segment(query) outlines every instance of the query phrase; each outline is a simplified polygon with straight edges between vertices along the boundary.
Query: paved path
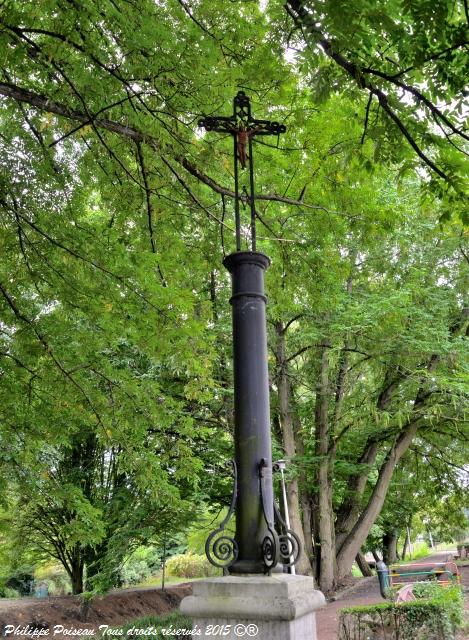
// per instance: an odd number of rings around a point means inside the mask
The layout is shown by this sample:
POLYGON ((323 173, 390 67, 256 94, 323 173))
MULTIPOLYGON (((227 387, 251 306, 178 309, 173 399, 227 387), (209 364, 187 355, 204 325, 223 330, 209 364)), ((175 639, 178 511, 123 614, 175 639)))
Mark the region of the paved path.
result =
MULTIPOLYGON (((359 582, 356 586, 346 590, 342 596, 339 595, 337 600, 329 603, 321 610, 317 612, 316 616, 317 632, 318 640, 337 640, 337 635, 339 612, 340 609, 353 606, 374 604, 384 602, 380 594, 378 580, 376 576, 369 578, 365 578, 359 582)), ((439 552, 419 561, 420 562, 444 562, 447 558, 448 552, 439 552)), ((469 587, 469 567, 465 567, 462 572, 463 584, 469 587)), ((466 597, 465 608, 469 610, 469 599, 466 597)), ((448 554, 452 557, 452 553, 448 554)))
POLYGON ((338 600, 329 603, 321 610, 316 615, 316 623, 318 640, 337 640, 337 632, 338 626, 339 610, 345 607, 361 605, 366 605, 378 603, 383 601, 379 591, 379 586, 377 576, 370 578, 366 578, 361 581, 354 587, 346 592, 343 597, 339 597, 338 600))

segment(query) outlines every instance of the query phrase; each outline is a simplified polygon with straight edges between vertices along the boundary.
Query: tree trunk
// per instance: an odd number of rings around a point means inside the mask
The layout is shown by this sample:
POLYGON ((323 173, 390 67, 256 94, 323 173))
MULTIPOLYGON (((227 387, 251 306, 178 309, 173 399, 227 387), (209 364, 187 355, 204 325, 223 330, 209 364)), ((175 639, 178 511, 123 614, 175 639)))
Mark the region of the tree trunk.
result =
MULTIPOLYGON (((351 569, 354 558, 365 541, 371 527, 382 509, 395 467, 412 442, 417 432, 422 409, 431 393, 425 389, 425 378, 422 378, 422 383, 417 392, 413 407, 413 413, 392 446, 380 469, 377 481, 367 505, 342 546, 337 557, 337 569, 339 577, 347 575, 351 569)), ((451 334, 456 335, 468 329, 469 308, 464 307, 461 319, 451 327, 451 334)), ((428 373, 432 373, 439 363, 441 356, 434 353, 430 358, 426 368, 428 373)), ((383 406, 381 399, 383 392, 378 401, 378 408, 383 406)), ((392 387, 396 383, 392 381, 388 387, 392 387)))
POLYGON ((334 584, 334 569, 335 553, 332 528, 333 517, 331 487, 329 481, 329 466, 326 459, 325 461, 320 462, 318 472, 319 516, 319 533, 320 555, 320 574, 319 581, 321 590, 326 593, 332 591, 334 584))
POLYGON ((328 415, 329 399, 329 346, 325 340, 324 345, 319 351, 320 371, 316 391, 315 418, 316 446, 316 455, 319 459, 317 476, 318 482, 318 508, 319 512, 318 533, 320 549, 320 572, 319 581, 321 590, 326 593, 332 591, 334 584, 334 570, 335 554, 333 530, 332 488, 331 484, 329 452, 330 440, 328 415))
MULTIPOLYGON (((304 542, 304 551, 312 566, 313 560, 313 540, 312 517, 311 497, 307 489, 308 485, 306 473, 303 466, 298 472, 299 492, 299 496, 302 518, 304 542)), ((296 453, 302 458, 305 454, 304 446, 301 433, 301 424, 298 416, 295 410, 293 417, 293 422, 296 453)), ((291 383, 289 381, 290 394, 290 398, 293 398, 293 391, 291 383)))
POLYGON ((407 553, 408 547, 410 550, 410 539, 409 537, 410 525, 409 523, 406 527, 406 533, 403 547, 402 556, 402 560, 405 560, 405 557, 407 553))
POLYGON ((343 577, 349 573, 356 555, 365 541, 371 527, 381 511, 395 467, 402 456, 410 445, 418 429, 418 418, 413 418, 403 430, 390 450, 380 469, 378 478, 369 501, 352 530, 343 544, 337 556, 337 569, 339 577, 343 577))
POLYGON ((357 521, 362 507, 362 499, 368 479, 369 471, 369 466, 375 461, 379 448, 378 442, 371 442, 366 445, 360 458, 358 464, 366 465, 366 471, 362 474, 353 476, 349 479, 346 492, 346 496, 337 515, 335 541, 336 539, 336 553, 340 552, 341 548, 347 537, 357 521))
POLYGON ((402 555, 401 557, 404 561, 407 553, 408 543, 408 537, 407 532, 406 534, 403 547, 402 555))
POLYGON ((312 565, 313 559, 313 540, 312 521, 311 504, 308 496, 302 493, 301 496, 301 502, 303 527, 303 531, 305 546, 304 551, 312 565))
POLYGON ((356 558, 356 562, 361 572, 364 577, 369 577, 373 575, 373 573, 370 566, 365 558, 364 554, 362 552, 358 552, 356 558))
MULTIPOLYGON (((287 458, 292 459, 296 454, 295 440, 291 404, 290 386, 288 376, 288 365, 285 353, 285 329, 281 321, 275 324, 277 337, 275 353, 277 362, 277 377, 279 408, 279 418, 282 431, 283 447, 287 458)), ((299 493, 298 480, 296 476, 287 483, 287 501, 291 528, 299 537, 303 551, 296 566, 298 573, 305 575, 312 575, 311 563, 308 556, 304 551, 306 547, 304 536, 299 504, 299 493)))
POLYGON ((382 542, 382 546, 383 560, 387 565, 397 562, 397 542, 398 538, 396 529, 392 529, 385 532, 383 536, 382 542))
POLYGON ((84 590, 84 583, 83 578, 85 562, 82 552, 78 545, 68 551, 66 547, 66 542, 57 535, 55 539, 51 541, 55 551, 54 557, 59 560, 66 572, 70 580, 73 595, 81 594, 84 590))
MULTIPOLYGON (((368 466, 363 472, 353 476, 349 479, 344 500, 338 512, 336 520, 336 552, 339 553, 344 543, 357 522, 362 506, 361 502, 367 484, 369 471, 368 467, 374 463, 379 449, 379 443, 372 439, 366 443, 358 463, 368 466)), ((384 382, 375 405, 380 412, 387 408, 400 385, 406 378, 408 374, 402 371, 400 367, 392 366, 386 372, 384 382)))
POLYGON ((311 494, 310 502, 311 504, 311 523, 312 531, 313 553, 313 568, 314 576, 319 584, 320 568, 320 557, 319 534, 319 518, 318 495, 316 488, 311 494))
POLYGON ((84 566, 82 561, 77 561, 71 566, 71 570, 68 571, 71 582, 72 590, 73 595, 77 595, 83 593, 84 589, 83 572, 84 574, 84 566))

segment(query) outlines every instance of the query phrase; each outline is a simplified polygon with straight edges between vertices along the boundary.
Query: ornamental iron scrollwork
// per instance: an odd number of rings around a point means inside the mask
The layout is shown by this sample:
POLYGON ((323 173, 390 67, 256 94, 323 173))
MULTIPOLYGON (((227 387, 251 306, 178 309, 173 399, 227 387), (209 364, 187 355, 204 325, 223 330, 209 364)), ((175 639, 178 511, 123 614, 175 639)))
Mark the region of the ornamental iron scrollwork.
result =
POLYGON ((266 573, 270 576, 272 568, 278 564, 280 556, 280 543, 279 538, 275 530, 271 514, 271 510, 267 508, 266 499, 266 493, 265 486, 267 482, 271 483, 272 475, 272 470, 267 461, 263 458, 259 466, 260 486, 261 500, 264 516, 267 526, 267 533, 262 542, 262 555, 266 573))
POLYGON ((230 116, 206 116, 198 120, 198 126, 208 131, 224 133, 236 133, 240 123, 245 127, 251 129, 255 129, 255 135, 279 135, 286 132, 286 126, 275 121, 253 118, 251 114, 251 106, 249 98, 243 91, 239 91, 233 101, 233 114, 230 116))
POLYGON ((265 567, 266 573, 270 574, 273 567, 280 562, 286 567, 290 567, 297 563, 301 552, 301 543, 296 533, 288 528, 275 502, 273 504, 273 509, 274 517, 280 532, 278 535, 275 530, 271 515, 271 511, 267 509, 265 485, 267 481, 271 482, 272 470, 265 459, 262 459, 259 468, 261 497, 264 516, 267 526, 268 531, 262 542, 262 555, 265 567))
POLYGON ((205 544, 205 551, 208 561, 214 566, 222 569, 225 576, 228 572, 229 567, 233 565, 238 556, 238 546, 236 540, 225 532, 225 528, 232 516, 234 511, 237 499, 237 468, 235 460, 229 460, 226 464, 232 467, 233 479, 233 492, 230 507, 227 515, 223 520, 217 529, 212 532, 208 537, 205 544))
POLYGON ((287 528, 286 524, 275 502, 274 503, 274 507, 275 517, 281 530, 281 533, 279 537, 279 551, 282 564, 288 567, 295 565, 297 563, 301 553, 301 543, 296 533, 292 530, 287 528))
POLYGON ((262 544, 262 556, 266 572, 269 576, 273 567, 278 563, 279 551, 279 539, 274 529, 268 526, 268 533, 264 538, 262 544))

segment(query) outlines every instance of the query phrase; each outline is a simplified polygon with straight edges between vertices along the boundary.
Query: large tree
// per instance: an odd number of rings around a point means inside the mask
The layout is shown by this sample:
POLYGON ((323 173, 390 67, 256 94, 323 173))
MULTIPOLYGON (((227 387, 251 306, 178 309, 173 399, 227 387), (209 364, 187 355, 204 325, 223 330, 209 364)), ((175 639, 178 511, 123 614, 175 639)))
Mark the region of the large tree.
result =
MULTIPOLYGON (((255 145, 259 244, 274 259, 268 277, 273 411, 276 444, 290 459, 289 503, 295 528, 304 530, 303 572, 315 570, 325 591, 347 572, 381 509, 396 465, 422 430, 447 429, 450 416, 459 429, 467 388, 461 380, 461 337, 467 323, 464 298, 467 258, 460 225, 461 193, 458 139, 465 136, 457 105, 463 44, 458 34, 463 13, 444 14, 452 72, 445 86, 439 56, 421 64, 439 84, 427 83, 431 104, 410 91, 422 106, 414 115, 398 84, 375 73, 389 74, 389 63, 373 52, 383 34, 373 29, 373 13, 348 8, 338 37, 338 12, 330 2, 320 6, 317 26, 312 27, 313 3, 288 3, 294 23, 280 3, 184 2, 108 2, 64 0, 36 5, 10 1, 1 5, 0 218, 3 261, 0 273, 1 393, 2 484, 22 465, 30 474, 16 481, 33 508, 44 508, 30 484, 39 468, 47 487, 58 472, 67 495, 58 494, 49 511, 61 510, 60 530, 68 532, 75 517, 103 522, 88 539, 63 541, 86 555, 113 536, 112 501, 101 500, 102 476, 115 452, 127 488, 150 513, 170 495, 173 512, 186 508, 183 499, 203 491, 218 500, 226 488, 199 473, 204 465, 227 456, 232 428, 230 382, 228 276, 220 270, 221 257, 232 249, 231 140, 203 134, 196 126, 199 116, 231 109, 231 98, 241 88, 251 95, 256 116, 274 117, 288 126, 277 148, 261 142, 255 145), (89 438, 96 453, 91 492, 86 496, 80 453, 72 465, 69 456, 89 438), (443 113, 437 95, 447 89, 451 108, 443 113), (422 171, 406 151, 408 142, 427 167, 422 171), (437 226, 451 205, 455 212, 451 225, 437 226), (365 32, 370 33, 369 60, 362 62, 365 32), (350 43, 356 77, 348 65, 344 43, 350 43), (310 66, 320 60, 319 74, 313 78, 310 66)), ((390 57, 403 67, 402 82, 410 84, 408 24, 421 24, 409 8, 402 34, 392 3, 386 29, 395 26, 390 57)))
MULTIPOLYGON (((362 215, 379 209, 379 203, 393 215, 388 219, 364 220, 344 229, 336 228, 330 241, 323 232, 310 243, 317 248, 299 252, 295 263, 278 265, 284 275, 279 296, 280 305, 272 310, 281 316, 275 324, 272 337, 278 373, 278 412, 286 449, 296 462, 291 499, 301 490, 292 508, 312 517, 304 523, 305 537, 313 535, 322 589, 328 590, 349 571, 382 507, 396 467, 404 454, 421 440, 448 436, 464 448, 467 441, 467 381, 465 370, 466 338, 469 312, 465 298, 468 279, 468 266, 458 227, 445 233, 433 226, 438 216, 419 207, 413 182, 396 189, 391 182, 374 180, 374 194, 365 193, 366 180, 361 179, 362 215), (284 304, 287 298, 297 301, 294 306, 284 304)), ((430 451, 438 459, 446 446, 441 444, 430 451)), ((294 260, 295 251, 291 248, 287 260, 294 260)), ((346 190, 342 181, 336 191, 346 190)))

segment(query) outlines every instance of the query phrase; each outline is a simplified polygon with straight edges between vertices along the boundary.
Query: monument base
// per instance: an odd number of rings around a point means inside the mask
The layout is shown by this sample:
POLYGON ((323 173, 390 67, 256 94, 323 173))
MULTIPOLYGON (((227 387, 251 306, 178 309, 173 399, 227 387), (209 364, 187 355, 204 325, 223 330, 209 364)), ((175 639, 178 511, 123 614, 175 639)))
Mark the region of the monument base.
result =
POLYGON ((236 640, 241 637, 263 640, 317 640, 315 615, 315 611, 325 604, 324 594, 314 588, 314 578, 284 574, 275 574, 271 576, 256 575, 245 576, 229 576, 202 580, 193 583, 193 595, 184 598, 181 604, 181 611, 192 618, 193 625, 200 633, 195 637, 200 638, 224 637, 230 640, 236 640))

